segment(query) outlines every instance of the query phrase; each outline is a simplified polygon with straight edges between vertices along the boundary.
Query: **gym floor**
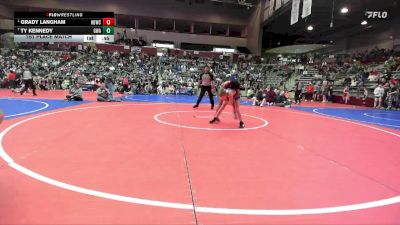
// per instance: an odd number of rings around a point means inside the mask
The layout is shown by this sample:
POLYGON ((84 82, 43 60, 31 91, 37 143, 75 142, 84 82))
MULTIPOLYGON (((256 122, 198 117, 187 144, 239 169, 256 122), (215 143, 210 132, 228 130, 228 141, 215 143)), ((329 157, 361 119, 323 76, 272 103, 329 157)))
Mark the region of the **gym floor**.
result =
POLYGON ((400 127, 400 112, 379 110, 328 103, 306 103, 290 108, 251 106, 251 102, 244 101, 241 110, 247 128, 238 129, 238 122, 233 119, 231 110, 228 106, 217 125, 208 123, 213 114, 205 97, 198 110, 192 108, 196 96, 160 96, 148 95, 122 96, 123 102, 101 103, 95 101, 94 93, 85 93, 85 102, 64 102, 62 91, 39 92, 36 98, 28 94, 20 96, 1 89, 0 107, 5 113, 6 120, 0 126, 0 213, 0 224, 400 224, 400 153, 399 149, 400 127))

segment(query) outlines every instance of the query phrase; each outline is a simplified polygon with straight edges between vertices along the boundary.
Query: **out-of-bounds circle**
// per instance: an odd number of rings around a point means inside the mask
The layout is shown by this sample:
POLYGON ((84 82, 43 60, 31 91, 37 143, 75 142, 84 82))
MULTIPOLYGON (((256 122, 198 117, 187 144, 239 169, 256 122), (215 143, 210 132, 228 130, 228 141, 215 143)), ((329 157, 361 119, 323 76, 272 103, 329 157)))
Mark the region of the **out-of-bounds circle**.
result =
MULTIPOLYGON (((178 209, 191 210, 194 208, 192 204, 187 204, 171 202, 152 200, 114 194, 81 187, 50 178, 30 170, 15 162, 7 153, 2 145, 4 136, 14 128, 20 125, 35 119, 62 113, 73 111, 93 109, 99 108, 133 106, 131 105, 149 106, 156 105, 157 103, 152 104, 122 104, 84 107, 65 110, 47 113, 35 116, 22 120, 11 125, 5 129, 0 134, 0 157, 4 159, 10 167, 30 177, 45 183, 68 190, 84 194, 117 201, 144 205, 161 207, 178 209)), ((325 214, 359 210, 385 206, 393 204, 400 203, 400 196, 395 196, 393 197, 380 200, 356 204, 331 207, 321 208, 293 209, 280 209, 276 210, 272 209, 248 209, 226 208, 222 208, 195 206, 196 212, 202 213, 225 214, 248 215, 287 215, 285 216, 296 215, 325 214)), ((348 122, 383 132, 400 138, 400 135, 392 132, 366 125, 336 118, 329 118, 344 122, 348 122)), ((281 111, 307 116, 315 116, 317 115, 299 113, 288 111, 281 111)))
POLYGON ((378 125, 390 127, 396 127, 396 128, 400 127, 399 125, 395 125, 383 123, 372 122, 368 121, 355 119, 345 118, 337 116, 332 115, 325 113, 319 112, 325 108, 319 108, 317 109, 313 109, 313 112, 317 114, 333 118, 338 118, 345 121, 351 121, 365 123, 376 125, 378 125))
MULTIPOLYGON (((160 113, 154 116, 154 118, 157 122, 168 125, 176 127, 186 128, 188 129, 205 130, 226 131, 238 131, 253 130, 262 128, 268 125, 268 121, 262 118, 250 115, 244 114, 241 115, 243 116, 259 120, 263 123, 262 124, 257 126, 252 127, 238 128, 217 128, 203 127, 199 127, 184 125, 165 121, 159 118, 165 115, 177 113, 192 113, 195 111, 168 111, 170 112, 166 112, 160 113)), ((200 112, 195 112, 198 113, 212 113, 212 111, 198 111, 200 112)))
POLYGON ((41 111, 49 107, 49 104, 45 102, 36 100, 17 99, 16 99, 5 99, 3 100, 14 101, 20 101, 31 102, 38 103, 44 106, 35 109, 33 110, 27 111, 19 113, 17 113, 9 115, 5 115, 5 118, 11 118, 13 117, 25 115, 41 111))
MULTIPOLYGON (((369 117, 377 119, 380 119, 394 121, 400 121, 399 119, 385 118, 386 117, 374 116, 377 115, 396 115, 392 113, 365 113, 362 115, 369 117)), ((400 114, 396 114, 399 115, 400 115, 400 114)))

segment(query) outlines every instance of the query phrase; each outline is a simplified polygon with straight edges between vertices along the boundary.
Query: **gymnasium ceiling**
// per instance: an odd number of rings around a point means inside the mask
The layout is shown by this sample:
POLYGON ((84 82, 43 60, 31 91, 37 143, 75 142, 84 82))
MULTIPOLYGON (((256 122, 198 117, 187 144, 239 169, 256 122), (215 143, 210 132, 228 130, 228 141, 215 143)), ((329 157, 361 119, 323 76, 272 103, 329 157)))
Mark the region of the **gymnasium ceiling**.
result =
POLYGON ((294 44, 309 43, 328 43, 333 39, 338 39, 344 36, 352 35, 377 26, 386 26, 392 23, 399 23, 400 11, 400 0, 313 0, 312 11, 311 16, 304 18, 299 17, 299 22, 292 26, 290 25, 291 7, 290 3, 284 8, 274 14, 275 15, 263 23, 264 35, 271 33, 281 35, 281 40, 288 36, 295 40, 294 44), (369 20, 367 26, 361 26, 361 21, 365 19, 365 10, 384 10, 388 11, 388 18, 385 20, 369 20), (342 7, 346 7, 350 10, 346 15, 339 12, 342 7), (307 28, 310 24, 314 27, 314 31, 308 31, 307 28), (333 27, 330 27, 331 20, 333 23, 333 27), (333 9, 333 19, 332 19, 332 7, 333 9))

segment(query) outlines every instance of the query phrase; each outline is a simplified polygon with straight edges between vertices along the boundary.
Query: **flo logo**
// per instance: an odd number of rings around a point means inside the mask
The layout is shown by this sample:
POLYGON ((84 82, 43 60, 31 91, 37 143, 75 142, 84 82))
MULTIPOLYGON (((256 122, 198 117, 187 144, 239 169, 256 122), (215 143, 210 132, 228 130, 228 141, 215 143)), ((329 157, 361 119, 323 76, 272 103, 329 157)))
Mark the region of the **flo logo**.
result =
POLYGON ((386 19, 388 15, 387 11, 366 11, 366 13, 365 13, 368 19, 386 19))

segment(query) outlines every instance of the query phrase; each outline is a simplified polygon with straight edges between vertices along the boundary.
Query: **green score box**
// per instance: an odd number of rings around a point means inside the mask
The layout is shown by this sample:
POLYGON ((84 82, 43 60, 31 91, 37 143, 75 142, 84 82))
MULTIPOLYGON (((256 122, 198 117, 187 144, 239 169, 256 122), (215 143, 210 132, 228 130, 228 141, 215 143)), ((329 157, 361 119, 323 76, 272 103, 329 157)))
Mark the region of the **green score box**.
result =
POLYGON ((103 30, 102 34, 107 34, 105 35, 110 34, 114 34, 114 27, 108 26, 104 27, 103 26, 103 30))

